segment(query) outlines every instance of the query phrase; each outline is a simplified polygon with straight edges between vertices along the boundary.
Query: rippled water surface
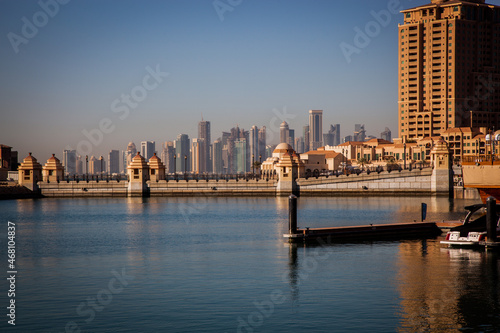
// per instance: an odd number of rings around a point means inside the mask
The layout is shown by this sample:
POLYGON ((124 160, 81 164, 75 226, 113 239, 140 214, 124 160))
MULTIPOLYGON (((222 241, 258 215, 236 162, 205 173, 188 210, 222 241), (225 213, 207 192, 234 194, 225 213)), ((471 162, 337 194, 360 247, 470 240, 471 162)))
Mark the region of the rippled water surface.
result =
MULTIPOLYGON (((7 324, 8 286, 4 277, 0 285, 3 310, 0 331, 39 332, 341 332, 347 331, 368 332, 500 331, 499 259, 496 253, 444 248, 437 239, 358 243, 321 246, 292 246, 283 241, 282 235, 287 229, 288 198, 100 198, 96 199, 55 199, 0 201, 2 275, 7 272, 7 220, 16 223, 16 328, 7 324)), ((428 220, 447 220, 463 218, 463 207, 476 201, 425 197, 350 197, 346 198, 299 198, 299 226, 310 227, 406 222, 420 219, 420 202, 429 204, 428 220)))

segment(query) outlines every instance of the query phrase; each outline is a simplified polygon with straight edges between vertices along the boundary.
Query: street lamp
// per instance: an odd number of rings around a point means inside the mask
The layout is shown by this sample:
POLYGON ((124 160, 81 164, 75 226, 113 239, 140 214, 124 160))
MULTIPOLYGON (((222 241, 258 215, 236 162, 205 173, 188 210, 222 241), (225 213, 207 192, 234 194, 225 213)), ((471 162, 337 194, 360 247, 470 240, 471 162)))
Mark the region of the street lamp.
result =
POLYGON ((174 174, 176 174, 176 154, 174 154, 174 174))
POLYGON ((184 161, 185 159, 184 167, 184 171, 186 175, 187 173, 187 155, 184 155, 184 161))
POLYGON ((86 155, 86 179, 88 182, 88 155, 86 155))
POLYGON ((403 155, 404 163, 404 170, 406 170, 406 142, 404 142, 404 151, 403 155))
POLYGON ((253 153, 252 155, 252 176, 256 175, 255 174, 254 170, 255 168, 255 164, 254 157, 255 157, 253 153))
POLYGON ((100 156, 100 166, 101 180, 103 177, 103 156, 100 156))
POLYGON ((493 127, 493 132, 491 132, 491 134, 486 135, 485 140, 487 143, 489 140, 490 144, 490 151, 491 161, 493 164, 495 157, 495 142, 496 142, 500 141, 500 134, 495 135, 495 132, 493 127))

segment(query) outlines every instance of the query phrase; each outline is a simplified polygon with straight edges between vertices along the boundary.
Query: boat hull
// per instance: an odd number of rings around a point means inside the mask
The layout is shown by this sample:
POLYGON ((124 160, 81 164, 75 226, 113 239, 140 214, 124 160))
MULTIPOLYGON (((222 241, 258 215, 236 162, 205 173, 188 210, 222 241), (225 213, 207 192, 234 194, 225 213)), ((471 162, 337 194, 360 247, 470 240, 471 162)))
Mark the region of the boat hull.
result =
POLYGON ((485 204, 488 197, 493 196, 500 202, 500 165, 495 161, 492 165, 491 162, 483 163, 476 162, 475 164, 465 164, 462 166, 464 187, 477 189, 481 197, 481 199, 485 204))

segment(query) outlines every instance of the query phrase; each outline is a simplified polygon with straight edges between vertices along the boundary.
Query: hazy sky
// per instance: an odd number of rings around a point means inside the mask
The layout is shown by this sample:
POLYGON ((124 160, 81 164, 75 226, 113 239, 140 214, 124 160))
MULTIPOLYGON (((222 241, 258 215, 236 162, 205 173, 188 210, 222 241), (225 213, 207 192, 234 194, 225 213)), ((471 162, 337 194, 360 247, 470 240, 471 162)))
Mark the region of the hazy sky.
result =
POLYGON ((324 132, 334 123, 341 123, 342 136, 352 134, 355 123, 365 124, 368 134, 379 136, 387 125, 397 136, 397 25, 403 21, 402 13, 392 14, 390 10, 410 8, 431 2, 427 0, 365 0, 345 1, 323 0, 182 0, 171 1, 137 0, 44 0, 38 1, 0 0, 0 84, 0 143, 12 146, 19 151, 21 161, 30 150, 43 163, 53 152, 62 159, 62 150, 69 146, 93 155, 106 155, 110 149, 124 150, 129 141, 154 140, 159 151, 162 142, 175 139, 178 134, 185 133, 192 138, 197 136, 197 125, 202 116, 211 122, 213 140, 237 124, 248 130, 252 125, 267 126, 270 140, 277 142, 279 123, 285 118, 298 137, 308 121, 308 109, 323 109, 324 132), (363 38, 354 39, 360 30, 370 32, 363 38), (347 58, 340 45, 351 53, 347 58), (92 136, 92 141, 85 136, 85 130, 92 136))

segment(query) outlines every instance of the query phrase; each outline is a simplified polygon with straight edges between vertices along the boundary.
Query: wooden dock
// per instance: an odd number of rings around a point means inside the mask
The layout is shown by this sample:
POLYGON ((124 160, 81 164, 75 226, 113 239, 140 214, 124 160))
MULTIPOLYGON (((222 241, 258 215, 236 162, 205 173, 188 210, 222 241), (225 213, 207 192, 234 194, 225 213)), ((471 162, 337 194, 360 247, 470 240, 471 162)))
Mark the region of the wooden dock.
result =
MULTIPOLYGON (((318 241, 321 239, 326 239, 330 242, 361 241, 367 240, 408 239, 416 238, 435 237, 442 234, 442 229, 434 222, 418 222, 369 225, 322 228, 309 228, 301 229, 297 227, 297 197, 294 195, 289 195, 289 225, 288 234, 282 235, 290 242, 305 242, 318 241)), ((441 224, 442 228, 450 228, 459 224, 459 222, 443 222, 441 224)), ((422 221, 425 217, 426 205, 422 203, 422 221)))
POLYGON ((330 242, 361 241, 368 240, 383 240, 406 239, 426 237, 435 237, 442 233, 441 229, 433 222, 413 222, 409 223, 384 224, 374 225, 350 226, 343 227, 317 228, 296 229, 296 232, 283 235, 290 242, 308 242, 315 241, 319 238, 326 239, 330 242))

